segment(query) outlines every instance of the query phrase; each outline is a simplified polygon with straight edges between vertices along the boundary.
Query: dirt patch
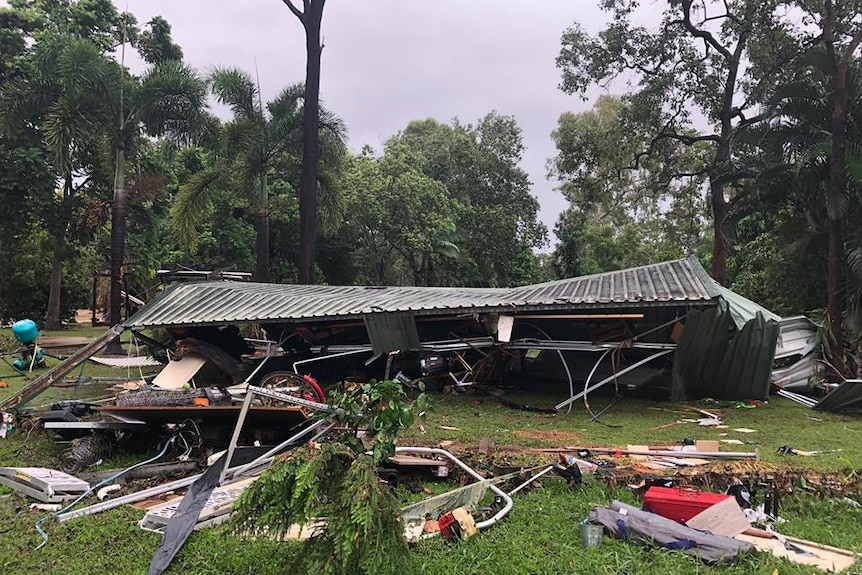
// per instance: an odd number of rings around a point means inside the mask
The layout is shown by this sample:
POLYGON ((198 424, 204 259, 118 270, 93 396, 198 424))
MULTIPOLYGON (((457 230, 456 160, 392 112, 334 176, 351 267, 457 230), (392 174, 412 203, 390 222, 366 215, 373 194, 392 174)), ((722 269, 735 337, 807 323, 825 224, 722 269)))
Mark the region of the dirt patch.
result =
POLYGON ((577 444, 579 437, 577 434, 569 432, 553 430, 542 430, 531 429, 527 430, 517 430, 512 433, 519 438, 525 439, 553 444, 554 446, 571 445, 577 444))

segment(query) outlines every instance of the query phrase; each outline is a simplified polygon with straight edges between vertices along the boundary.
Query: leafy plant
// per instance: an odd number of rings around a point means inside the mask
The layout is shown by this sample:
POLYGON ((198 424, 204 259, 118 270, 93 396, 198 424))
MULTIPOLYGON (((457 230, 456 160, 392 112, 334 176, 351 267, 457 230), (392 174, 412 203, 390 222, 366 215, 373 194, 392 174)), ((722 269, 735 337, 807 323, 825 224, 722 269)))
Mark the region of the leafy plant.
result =
POLYGON ((397 573, 405 570, 409 562, 408 548, 398 516, 399 503, 394 493, 376 477, 375 468, 394 453, 397 434, 413 424, 417 416, 423 418, 428 405, 423 393, 411 404, 398 381, 373 381, 330 394, 329 405, 335 409, 335 414, 315 416, 331 418, 342 431, 330 443, 305 445, 277 461, 241 496, 234 518, 234 527, 239 532, 254 535, 285 536, 294 525, 308 526, 314 534, 303 543, 296 561, 286 568, 286 572, 332 574, 397 573))

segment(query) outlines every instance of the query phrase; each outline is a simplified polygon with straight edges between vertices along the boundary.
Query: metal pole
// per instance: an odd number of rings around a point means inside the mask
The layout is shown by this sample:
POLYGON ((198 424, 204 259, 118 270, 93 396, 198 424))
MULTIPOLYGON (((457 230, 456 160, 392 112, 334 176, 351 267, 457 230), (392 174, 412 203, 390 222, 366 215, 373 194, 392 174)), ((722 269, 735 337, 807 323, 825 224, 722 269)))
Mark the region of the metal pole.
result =
POLYGON ((552 450, 540 450, 542 451, 561 452, 589 451, 595 453, 629 455, 640 455, 662 457, 689 458, 716 459, 751 459, 760 460, 759 450, 755 449, 755 452, 725 452, 717 451, 713 452, 658 450, 642 449, 626 449, 587 447, 567 446, 563 448, 552 450))
POLYGON ((253 399, 253 394, 247 390, 245 399, 237 420, 233 434, 228 447, 226 456, 227 460, 221 473, 219 479, 218 484, 221 485, 224 481, 229 465, 238 442, 239 436, 249 409, 253 399))
POLYGON ((555 467, 550 466, 533 476, 523 483, 508 493, 509 497, 513 495, 531 483, 549 472, 555 467))
POLYGON ((636 363, 621 370, 614 375, 607 378, 595 384, 555 406, 555 410, 559 410, 576 401, 584 395, 612 381, 616 378, 637 368, 646 363, 665 355, 672 353, 675 349, 671 349, 661 351, 636 363))
POLYGON ((99 503, 61 514, 55 515, 55 519, 59 522, 64 522, 71 519, 82 516, 89 515, 112 509, 128 503, 132 503, 146 499, 152 496, 164 493, 190 485, 202 475, 201 473, 174 481, 166 484, 156 486, 137 492, 99 503))
POLYGON ((334 413, 334 410, 325 404, 286 394, 268 389, 249 385, 246 391, 258 395, 286 402, 295 405, 318 411, 329 413, 334 413))
POLYGON ((334 358, 371 352, 373 350, 367 349, 357 350, 344 352, 303 360, 298 361, 293 364, 293 368, 295 373, 299 374, 298 367, 301 364, 305 364, 334 358))

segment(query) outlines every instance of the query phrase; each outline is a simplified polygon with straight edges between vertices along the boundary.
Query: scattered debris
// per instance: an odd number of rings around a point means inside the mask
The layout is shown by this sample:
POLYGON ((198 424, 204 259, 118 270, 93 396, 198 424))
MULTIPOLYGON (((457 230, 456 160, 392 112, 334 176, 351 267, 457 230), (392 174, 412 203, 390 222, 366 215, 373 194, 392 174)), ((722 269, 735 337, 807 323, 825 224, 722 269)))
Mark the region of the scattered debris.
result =
POLYGON ((47 503, 59 503, 77 498, 90 489, 90 485, 86 482, 67 473, 51 469, 35 467, 0 467, 0 485, 4 485, 18 492, 47 503))
POLYGON ((685 523, 697 515, 719 502, 734 498, 729 495, 678 488, 668 488, 657 486, 652 486, 645 493, 643 499, 643 509, 681 523, 685 523))
POLYGON ((706 533, 693 529, 659 515, 638 509, 615 500, 609 507, 595 507, 588 516, 591 522, 603 525, 605 530, 614 537, 631 542, 639 542, 664 549, 675 550, 697 557, 707 562, 722 563, 732 563, 741 555, 753 553, 755 548, 751 543, 706 533))
POLYGON ((745 533, 735 536, 736 540, 753 545, 757 550, 770 553, 774 556, 784 558, 794 563, 813 566, 823 571, 838 573, 845 570, 854 564, 857 557, 852 551, 795 538, 781 535, 773 531, 750 530, 745 533))

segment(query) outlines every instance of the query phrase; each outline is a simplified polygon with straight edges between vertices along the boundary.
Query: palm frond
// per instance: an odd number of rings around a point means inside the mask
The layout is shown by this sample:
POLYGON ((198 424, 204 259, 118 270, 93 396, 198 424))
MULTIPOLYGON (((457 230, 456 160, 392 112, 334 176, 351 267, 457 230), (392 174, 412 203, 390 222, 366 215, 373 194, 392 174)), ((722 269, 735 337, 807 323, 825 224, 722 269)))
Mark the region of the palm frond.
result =
POLYGON ((262 112, 259 108, 258 100, 259 96, 257 86, 249 74, 236 68, 218 68, 210 74, 209 81, 212 92, 220 103, 227 105, 237 117, 249 119, 262 117, 262 112))
POLYGON ((150 134, 157 137, 165 135, 181 136, 196 128, 198 123, 203 122, 205 118, 203 112, 206 106, 206 86, 204 82, 192 68, 180 62, 171 61, 150 68, 141 80, 139 89, 135 91, 132 104, 138 116, 150 134))
POLYGON ((171 229, 178 243, 193 253, 197 246, 199 224, 206 219, 210 211, 212 195, 217 185, 224 177, 222 171, 216 168, 209 168, 195 174, 181 186, 171 207, 171 229))

